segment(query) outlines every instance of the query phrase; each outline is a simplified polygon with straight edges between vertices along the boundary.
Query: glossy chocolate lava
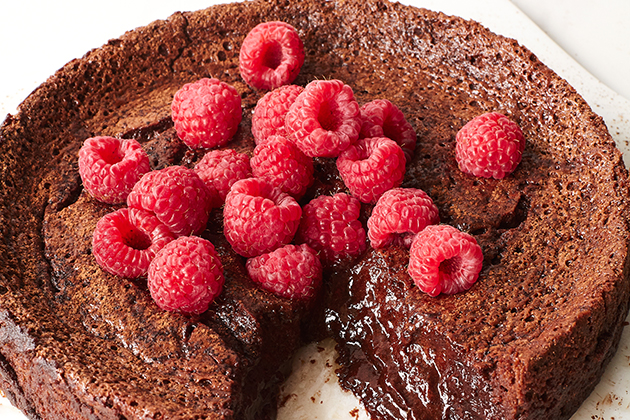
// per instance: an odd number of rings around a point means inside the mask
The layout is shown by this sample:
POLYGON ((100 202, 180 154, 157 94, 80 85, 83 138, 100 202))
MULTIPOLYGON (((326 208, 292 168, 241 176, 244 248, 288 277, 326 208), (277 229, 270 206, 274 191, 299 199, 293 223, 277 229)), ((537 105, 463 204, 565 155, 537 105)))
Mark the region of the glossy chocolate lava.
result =
MULTIPOLYGON (((7 118, 0 130, 0 389, 32 419, 256 419, 273 416, 274 398, 286 359, 306 340, 331 334, 339 343, 342 384, 361 397, 374 419, 497 418, 568 418, 592 390, 616 348, 628 307, 628 178, 621 157, 603 123, 575 91, 516 42, 493 34, 475 23, 397 4, 366 0, 284 2, 279 0, 215 6, 195 13, 181 13, 130 32, 62 68, 22 103, 19 114, 7 118), (169 115, 172 95, 182 84, 210 75, 233 85, 243 97, 243 121, 231 147, 252 152, 251 113, 262 92, 252 90, 241 80, 238 69, 239 44, 256 23, 278 19, 296 26, 306 46, 306 62, 296 82, 303 85, 314 79, 341 79, 352 87, 360 104, 383 97, 398 105, 418 133, 418 145, 403 186, 423 188, 436 202, 442 221, 472 233, 484 249, 484 267, 478 282, 468 293, 431 298, 418 291, 406 273, 406 249, 369 250, 355 262, 328 269, 319 301, 308 305, 283 299, 257 289, 247 278, 243 259, 232 252, 221 235, 221 211, 216 211, 203 235, 216 244, 226 271, 226 288, 207 313, 197 318, 163 312, 151 301, 144 281, 128 281, 103 273, 91 254, 91 235, 98 218, 115 208, 95 202, 82 189, 77 168, 77 152, 84 139, 97 134, 139 138, 149 154, 154 169, 173 164, 193 165, 201 155, 185 149, 174 133, 169 115), (522 126, 527 142, 522 162, 514 174, 501 181, 473 178, 458 171, 454 156, 454 134, 470 118, 487 111, 501 111, 522 126)), ((317 180, 310 195, 344 190, 330 160, 317 160, 317 180)))

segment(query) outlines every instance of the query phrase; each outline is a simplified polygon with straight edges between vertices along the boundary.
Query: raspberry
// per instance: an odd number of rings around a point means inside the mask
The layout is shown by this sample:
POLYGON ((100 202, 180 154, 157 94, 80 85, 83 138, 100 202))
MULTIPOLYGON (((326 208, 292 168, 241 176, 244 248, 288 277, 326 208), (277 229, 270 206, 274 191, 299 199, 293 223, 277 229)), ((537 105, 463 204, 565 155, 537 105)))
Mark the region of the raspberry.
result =
POLYGON ((299 225, 302 210, 294 198, 262 179, 256 178, 250 178, 236 181, 226 198, 224 210, 224 235, 236 253, 246 257, 254 257, 274 250, 291 242, 299 225))
POLYGON ((147 283, 151 296, 161 309, 172 312, 179 312, 185 314, 199 314, 205 312, 217 296, 221 293, 224 283, 223 267, 212 243, 205 239, 193 236, 181 237, 169 243, 159 252, 149 266, 147 283))
POLYGON ((124 208, 106 215, 99 220, 93 233, 92 246, 92 252, 98 264, 106 271, 112 274, 131 279, 143 276, 147 272, 149 265, 159 250, 175 238, 166 225, 162 223, 151 213, 140 210, 132 221, 130 217, 129 209, 124 208))
POLYGON ((384 137, 359 140, 356 145, 351 146, 339 156, 336 163, 341 177, 349 191, 363 203, 375 203, 386 190, 400 186, 405 174, 405 156, 400 146, 392 140, 384 137))
POLYGON ((205 184, 194 171, 181 166, 172 166, 159 170, 150 172, 144 175, 134 187, 127 199, 127 205, 132 209, 141 209, 153 212, 162 223, 166 224, 175 235, 180 236, 200 233, 205 229, 212 203, 212 194, 205 184))
POLYGON ((304 243, 302 246, 289 245, 279 248, 272 252, 248 259, 246 265, 247 270, 252 280, 262 288, 283 297, 293 299, 309 299, 315 295, 322 282, 322 265, 315 251, 304 243))
POLYGON ((456 137, 456 159, 461 170, 466 173, 480 177, 500 179, 513 172, 520 162, 525 145, 525 140, 522 132, 518 125, 500 113, 493 112, 480 115, 474 118, 461 128, 456 137))
POLYGON ((180 139, 188 146, 193 149, 202 148, 211 148, 221 146, 228 142, 235 134, 242 119, 241 98, 235 88, 215 78, 203 78, 195 82, 186 84, 175 93, 171 106, 172 116, 175 128, 180 139))
POLYGON ((288 138, 296 143, 301 150, 308 156, 315 157, 336 157, 344 150, 357 141, 361 126, 360 110, 351 88, 338 80, 319 80, 309 83, 291 106, 285 118, 285 122, 288 138))
POLYGON ((252 132, 256 145, 272 135, 281 135, 286 136, 285 121, 285 117, 290 107, 295 101, 297 97, 305 88, 295 85, 285 85, 266 93, 258 102, 254 110, 252 118, 252 132))
POLYGON ((151 170, 148 156, 138 141, 131 139, 121 139, 105 136, 100 136, 87 139, 80 150, 78 159, 79 171, 83 184, 88 193, 96 199, 105 203, 112 204, 124 203, 128 194, 143 174, 151 170))
POLYGON ((361 107, 362 127, 361 126, 360 138, 382 137, 386 137, 393 140, 401 146, 405 155, 407 162, 411 160, 416 145, 417 137, 416 133, 411 125, 406 119, 402 111, 389 101, 384 99, 378 99, 365 104, 361 107))
POLYGON ((396 188, 387 191, 379 198, 367 222, 369 239, 374 249, 383 248, 391 244, 410 247, 415 235, 427 226, 439 223, 439 214, 438 209, 429 196, 423 190, 410 188, 396 188))
POLYGON ((310 201, 303 209, 303 217, 296 238, 296 243, 305 243, 318 252, 324 263, 333 263, 341 259, 354 258, 360 255, 367 248, 365 231, 359 219, 362 206, 357 199, 344 193, 339 193, 332 196, 320 196, 310 201))
POLYGON ((430 225, 417 234, 411 246, 408 271, 417 286, 433 298, 441 293, 452 294, 467 290, 475 283, 482 268, 483 260, 483 255, 480 247, 472 236, 448 225, 430 225))
POLYGON ((242 179, 251 177, 252 174, 249 157, 245 154, 239 153, 232 149, 226 149, 222 150, 214 150, 207 152, 199 162, 195 165, 194 170, 204 182, 208 188, 212 191, 213 199, 212 207, 220 207, 225 201, 226 196, 234 182, 242 179))
POLYGON ((245 82, 256 89, 273 89, 293 82, 299 73, 305 57, 303 44, 295 28, 287 23, 277 21, 260 23, 247 35, 242 44, 239 56, 240 73, 245 82))
POLYGON ((313 175, 314 171, 312 158, 305 156, 297 146, 281 136, 272 136, 258 145, 254 150, 251 162, 253 175, 266 180, 276 187, 298 199, 302 197, 308 187, 313 181, 313 175))

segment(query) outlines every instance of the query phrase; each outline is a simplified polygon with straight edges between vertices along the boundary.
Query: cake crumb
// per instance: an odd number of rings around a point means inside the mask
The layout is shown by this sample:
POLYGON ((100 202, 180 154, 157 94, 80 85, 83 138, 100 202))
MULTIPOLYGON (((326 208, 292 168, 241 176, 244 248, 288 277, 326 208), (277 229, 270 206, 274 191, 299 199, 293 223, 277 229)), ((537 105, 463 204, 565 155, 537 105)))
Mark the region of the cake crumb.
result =
POLYGON ((277 407, 280 408, 286 406, 286 405, 290 400, 297 399, 298 397, 298 395, 294 393, 290 393, 290 394, 285 395, 282 399, 278 401, 277 407))

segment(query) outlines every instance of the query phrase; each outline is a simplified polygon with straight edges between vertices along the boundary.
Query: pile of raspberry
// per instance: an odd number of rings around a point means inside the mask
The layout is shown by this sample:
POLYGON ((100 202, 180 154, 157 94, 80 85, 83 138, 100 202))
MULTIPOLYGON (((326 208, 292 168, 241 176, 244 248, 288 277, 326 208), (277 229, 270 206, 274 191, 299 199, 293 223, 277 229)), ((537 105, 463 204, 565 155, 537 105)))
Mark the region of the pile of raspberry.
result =
MULTIPOLYGON (((199 236, 205 229, 211 210, 222 208, 224 234, 234 251, 246 259, 246 267, 252 281, 262 288, 283 297, 308 300, 318 293, 325 268, 358 258, 369 245, 376 250, 398 245, 409 249, 409 274, 417 286, 431 296, 457 293, 471 288, 482 269, 483 254, 474 237, 453 227, 441 224, 437 207, 422 189, 401 188, 407 162, 412 158, 417 140, 415 131, 400 109, 384 98, 359 105, 350 86, 339 80, 316 80, 303 87, 293 84, 304 61, 304 49, 296 28, 281 22, 267 22, 258 26, 244 39, 240 54, 240 74, 252 88, 268 90, 256 105, 252 118, 252 133, 256 145, 250 156, 227 147, 242 120, 241 97, 235 88, 215 78, 205 78, 185 85, 173 96, 171 115, 179 138, 190 148, 206 152, 194 167, 172 166, 152 172, 147 155, 137 141, 99 136, 86 140, 79 154, 79 171, 85 188, 97 201, 127 205, 99 220, 93 235, 93 256, 104 270, 127 279, 147 276, 148 291, 161 309, 195 315, 205 311, 224 287, 223 266, 212 242, 199 236), (314 182, 314 158, 333 158, 347 192, 317 196, 304 204, 304 196, 314 182), (365 227, 361 220, 362 206, 372 210, 365 227)), ((504 178, 517 167, 525 142, 519 127, 501 114, 491 113, 474 118, 457 135, 456 159, 462 171, 477 176, 504 178)))

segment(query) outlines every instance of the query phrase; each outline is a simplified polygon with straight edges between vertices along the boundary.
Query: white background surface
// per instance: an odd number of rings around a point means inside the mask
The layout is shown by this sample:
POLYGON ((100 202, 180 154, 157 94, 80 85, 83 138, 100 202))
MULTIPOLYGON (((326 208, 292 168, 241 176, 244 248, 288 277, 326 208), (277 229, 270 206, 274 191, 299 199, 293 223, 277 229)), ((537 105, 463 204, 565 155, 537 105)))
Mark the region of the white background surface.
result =
MULTIPOLYGON (((627 150, 630 137, 630 26, 630 0, 511 0, 408 0, 403 2, 478 20, 496 32, 515 38, 536 53, 539 58, 571 83, 606 121, 612 134, 622 149, 627 150)), ((0 2, 0 122, 9 113, 14 113, 19 103, 52 73, 72 59, 76 58, 133 28, 147 24, 156 19, 165 18, 175 11, 200 9, 216 2, 197 0, 111 0, 107 2, 95 2, 72 0, 23 0, 0 2)), ((572 420, 630 419, 630 335, 627 328, 618 353, 598 387, 572 420)), ((330 411, 313 411, 320 402, 339 398, 334 396, 318 398, 316 406, 310 406, 312 389, 303 391, 305 397, 304 408, 310 416, 291 418, 316 419, 332 419, 330 411)), ((23 416, 0 397, 0 420, 24 420, 23 416)), ((304 363, 296 362, 296 366, 316 366, 318 373, 323 363, 304 363)), ((337 411, 342 419, 346 409, 337 411)), ((308 352, 303 358, 310 359, 308 352)))
POLYGON ((630 0, 605 0, 595 1, 573 0, 511 0, 515 4, 572 57, 585 67, 592 75, 630 101, 630 0))

